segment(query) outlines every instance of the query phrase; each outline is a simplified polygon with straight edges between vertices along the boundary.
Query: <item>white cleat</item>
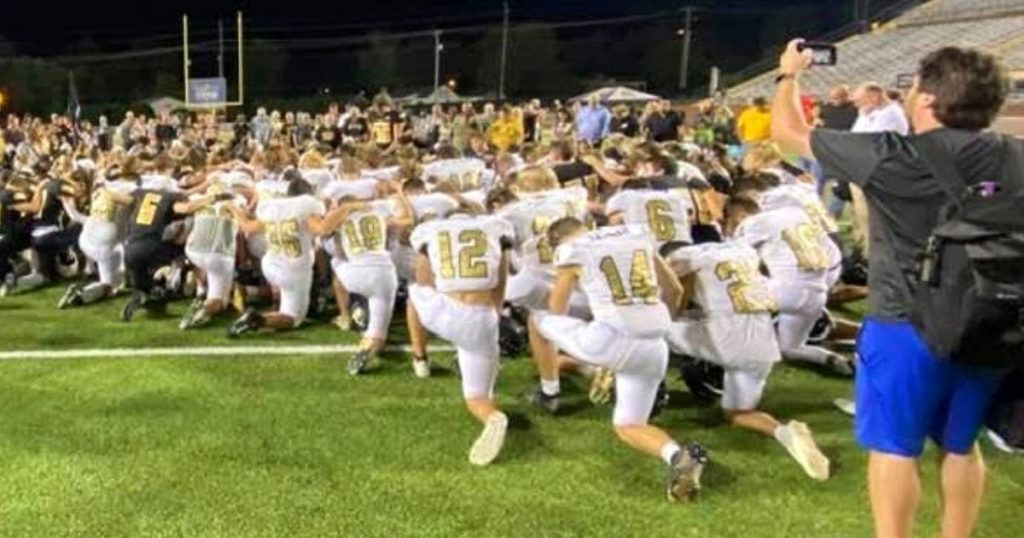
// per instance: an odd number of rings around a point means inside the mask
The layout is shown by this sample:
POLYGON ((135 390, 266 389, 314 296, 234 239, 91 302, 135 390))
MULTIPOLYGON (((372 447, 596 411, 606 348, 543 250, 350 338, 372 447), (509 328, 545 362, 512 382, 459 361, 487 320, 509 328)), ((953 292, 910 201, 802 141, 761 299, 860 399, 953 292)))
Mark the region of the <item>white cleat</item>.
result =
POLYGON ((855 416, 856 412, 856 405, 854 401, 847 399, 842 398, 837 398, 832 402, 834 406, 842 412, 850 416, 855 416))
POLYGON ((485 466, 491 463, 499 454, 503 446, 508 425, 508 418, 504 413, 495 412, 488 419, 482 432, 471 447, 469 454, 469 460, 472 465, 485 466))
POLYGON ((816 444, 809 428, 806 424, 796 421, 791 421, 783 427, 780 442, 803 469, 807 475, 816 480, 821 481, 827 480, 830 475, 829 469, 830 463, 828 459, 820 450, 816 444))
POLYGON ((413 358, 412 363, 414 373, 416 378, 423 379, 429 378, 431 374, 431 367, 429 359, 423 359, 413 358))

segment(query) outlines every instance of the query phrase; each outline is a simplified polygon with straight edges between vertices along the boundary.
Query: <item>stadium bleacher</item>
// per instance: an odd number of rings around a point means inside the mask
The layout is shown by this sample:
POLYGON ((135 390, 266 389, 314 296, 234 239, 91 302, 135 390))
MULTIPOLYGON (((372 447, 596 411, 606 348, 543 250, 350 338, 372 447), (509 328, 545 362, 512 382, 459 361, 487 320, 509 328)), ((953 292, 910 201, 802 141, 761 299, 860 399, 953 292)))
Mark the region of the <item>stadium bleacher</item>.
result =
MULTIPOLYGON (((833 85, 840 83, 854 84, 867 81, 874 81, 884 85, 895 86, 900 75, 913 72, 919 59, 929 51, 948 45, 983 48, 999 55, 1011 70, 1024 70, 1024 0, 934 0, 920 6, 866 34, 858 35, 837 43, 839 62, 837 66, 810 70, 802 79, 802 87, 805 92, 821 96, 833 85)), ((777 70, 772 71, 757 76, 730 89, 730 100, 739 101, 772 94, 777 70)))

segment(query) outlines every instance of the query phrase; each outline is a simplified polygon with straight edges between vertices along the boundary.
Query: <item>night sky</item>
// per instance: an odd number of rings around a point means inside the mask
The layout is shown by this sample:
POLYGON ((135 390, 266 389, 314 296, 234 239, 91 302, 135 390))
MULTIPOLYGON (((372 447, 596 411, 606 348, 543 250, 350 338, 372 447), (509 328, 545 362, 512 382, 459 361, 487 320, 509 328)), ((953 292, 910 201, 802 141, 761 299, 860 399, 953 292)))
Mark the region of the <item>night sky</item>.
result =
MULTIPOLYGON (((457 0, 407 1, 387 0, 305 3, 254 1, 187 0, 172 2, 139 2, 127 7, 120 3, 88 2, 55 3, 26 1, 6 2, 0 22, 0 37, 13 42, 18 53, 35 55, 66 54, 75 43, 88 36, 103 50, 142 44, 172 44, 180 31, 180 16, 186 12, 199 24, 212 22, 218 16, 230 17, 240 8, 245 12, 251 37, 274 37, 329 33, 365 32, 372 29, 395 30, 493 22, 501 21, 501 4, 499 0, 457 0), (318 25, 331 25, 336 27, 323 30, 308 30, 318 25)), ((656 0, 510 0, 513 22, 550 21, 612 17, 672 10, 683 5, 678 1, 656 0)), ((852 0, 702 0, 690 4, 709 7, 717 13, 732 13, 753 16, 793 6, 826 6, 822 13, 851 11, 852 0)), ((871 0, 873 10, 892 4, 893 0, 871 0)))

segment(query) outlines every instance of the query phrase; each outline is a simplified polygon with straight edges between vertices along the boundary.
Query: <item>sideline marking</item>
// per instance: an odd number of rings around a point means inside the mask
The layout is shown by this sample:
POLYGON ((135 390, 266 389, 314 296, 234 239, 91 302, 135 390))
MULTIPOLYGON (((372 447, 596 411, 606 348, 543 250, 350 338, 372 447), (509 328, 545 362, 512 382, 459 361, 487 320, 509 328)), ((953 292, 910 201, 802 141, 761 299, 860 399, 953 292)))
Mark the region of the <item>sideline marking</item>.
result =
MULTIPOLYGON (((360 350, 359 345, 302 345, 300 346, 223 346, 189 347, 132 348, 49 350, 27 350, 0 352, 0 360, 49 359, 129 358, 148 357, 236 356, 315 355, 347 353, 354 353, 360 350)), ((450 346, 430 346, 429 350, 446 352, 455 350, 450 346)), ((410 346, 388 346, 385 351, 410 351, 410 346)))

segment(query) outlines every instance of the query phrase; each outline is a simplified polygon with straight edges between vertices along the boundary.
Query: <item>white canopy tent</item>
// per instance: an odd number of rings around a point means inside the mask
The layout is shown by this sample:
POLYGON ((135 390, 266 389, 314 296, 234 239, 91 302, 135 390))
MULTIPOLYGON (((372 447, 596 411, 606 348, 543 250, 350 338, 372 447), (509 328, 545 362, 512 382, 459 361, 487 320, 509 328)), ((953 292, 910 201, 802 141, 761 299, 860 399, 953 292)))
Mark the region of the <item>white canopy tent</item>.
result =
POLYGON ((589 101, 593 96, 597 96, 599 101, 608 103, 627 102, 644 102, 653 101, 661 99, 659 96, 643 92, 626 87, 619 86, 608 87, 600 88, 573 98, 574 101, 589 101))

